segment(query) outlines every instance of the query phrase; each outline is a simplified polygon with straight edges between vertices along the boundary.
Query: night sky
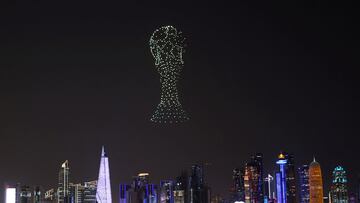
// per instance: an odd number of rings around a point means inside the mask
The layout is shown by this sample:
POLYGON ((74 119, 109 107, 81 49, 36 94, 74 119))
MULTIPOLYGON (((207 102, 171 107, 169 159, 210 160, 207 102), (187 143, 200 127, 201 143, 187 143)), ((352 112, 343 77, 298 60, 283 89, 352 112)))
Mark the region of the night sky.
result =
POLYGON ((70 161, 71 182, 77 183, 97 179, 101 145, 105 145, 109 154, 113 196, 117 199, 118 183, 130 182, 132 176, 145 171, 151 173, 151 178, 156 184, 161 179, 175 178, 182 169, 189 168, 194 163, 212 163, 206 169, 206 180, 212 187, 214 193, 226 194, 231 184, 232 168, 243 165, 254 152, 264 152, 265 171, 274 172, 277 153, 281 150, 294 153, 296 165, 311 163, 313 154, 322 167, 325 181, 325 189, 329 187, 330 173, 337 164, 343 165, 349 174, 351 188, 354 189, 357 175, 360 171, 359 153, 359 106, 358 75, 355 69, 359 67, 354 55, 359 38, 355 31, 359 24, 355 20, 356 10, 351 4, 344 2, 312 1, 308 3, 282 0, 274 1, 260 1, 246 0, 235 3, 221 1, 196 3, 180 1, 137 3, 133 1, 51 1, 26 2, 4 1, 0 7, 0 183, 8 182, 19 182, 30 185, 40 185, 47 189, 56 186, 60 164, 66 159, 70 161), (160 99, 160 81, 149 48, 149 39, 153 31, 163 25, 172 25, 183 31, 188 43, 184 67, 179 85, 181 103, 192 119, 184 124, 170 125, 153 124, 149 120, 160 99))

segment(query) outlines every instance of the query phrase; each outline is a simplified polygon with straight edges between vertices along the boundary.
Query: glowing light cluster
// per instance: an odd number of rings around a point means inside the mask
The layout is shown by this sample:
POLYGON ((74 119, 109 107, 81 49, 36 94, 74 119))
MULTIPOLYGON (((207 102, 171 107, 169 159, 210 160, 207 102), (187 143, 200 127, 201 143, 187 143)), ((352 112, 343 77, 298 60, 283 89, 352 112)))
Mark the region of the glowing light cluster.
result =
POLYGON ((182 33, 172 26, 163 26, 153 32, 149 42, 151 52, 155 60, 155 65, 160 76, 161 90, 161 97, 160 102, 150 120, 159 123, 176 123, 190 120, 186 113, 183 109, 178 97, 177 83, 182 69, 184 65, 183 57, 185 44, 185 38, 183 37, 182 33))

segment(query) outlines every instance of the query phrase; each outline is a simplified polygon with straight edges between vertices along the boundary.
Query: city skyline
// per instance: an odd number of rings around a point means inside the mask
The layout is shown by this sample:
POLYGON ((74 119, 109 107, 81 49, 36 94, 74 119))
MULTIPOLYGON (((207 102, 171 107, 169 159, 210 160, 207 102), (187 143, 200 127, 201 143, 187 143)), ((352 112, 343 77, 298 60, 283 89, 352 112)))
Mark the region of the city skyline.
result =
MULTIPOLYGON (((124 181, 110 185, 109 163, 107 153, 102 145, 100 162, 99 175, 97 181, 86 181, 82 180, 83 184, 79 183, 75 184, 70 177, 71 171, 69 165, 69 161, 65 160, 61 165, 58 178, 58 186, 53 188, 47 188, 37 185, 32 186, 14 181, 10 184, 5 184, 4 191, 6 191, 5 198, 9 199, 8 191, 16 188, 15 195, 21 195, 16 197, 20 202, 23 197, 25 202, 36 197, 36 199, 47 202, 80 203, 84 197, 89 203, 98 200, 98 202, 114 202, 110 199, 116 199, 115 202, 126 203, 135 203, 144 197, 148 203, 168 203, 193 202, 210 203, 210 199, 222 198, 227 203, 239 202, 252 203, 277 203, 293 201, 302 203, 317 202, 323 202, 326 197, 332 203, 348 203, 350 197, 348 193, 355 194, 355 199, 360 197, 356 190, 348 190, 348 181, 346 173, 342 166, 336 166, 332 173, 332 177, 324 177, 321 172, 320 165, 314 158, 312 162, 298 167, 298 172, 296 176, 291 169, 294 165, 295 158, 293 154, 289 154, 285 152, 280 152, 274 165, 279 165, 278 173, 276 170, 265 178, 262 175, 267 168, 263 166, 263 153, 256 153, 251 156, 248 162, 244 162, 242 169, 234 168, 232 178, 235 184, 229 187, 226 194, 221 194, 213 190, 212 187, 205 178, 207 176, 204 171, 207 164, 193 164, 189 170, 178 169, 182 171, 180 176, 155 181, 150 178, 151 174, 145 171, 140 172, 137 176, 133 176, 132 182, 125 183, 124 181), (267 180, 272 174, 275 178, 275 184, 269 184, 270 189, 265 186, 267 180), (323 181, 328 179, 331 181, 328 190, 323 190, 324 186, 323 181), (266 190, 273 191, 273 199, 269 197, 266 190), (179 177, 184 177, 184 171, 188 171, 185 179, 179 177), (183 187, 188 184, 189 190, 183 187), (151 194, 156 195, 151 198, 151 194), (193 200, 189 199, 191 196, 193 200)), ((231 171, 226 175, 231 178, 231 171)), ((11 200, 5 203, 12 203, 11 200)), ((352 180, 355 182, 359 180, 352 180)))
MULTIPOLYGON (((263 153, 264 177, 280 168, 275 163, 280 150, 295 155, 295 170, 315 158, 321 165, 326 192, 331 186, 331 176, 335 167, 340 165, 346 169, 349 191, 355 191, 360 170, 360 163, 356 161, 356 155, 360 153, 358 143, 359 106, 357 64, 355 45, 358 41, 355 29, 356 9, 344 2, 338 2, 250 1, 208 1, 204 3, 191 1, 167 2, 110 1, 106 3, 90 0, 73 2, 62 1, 16 2, 7 1, 0 7, 0 137, 0 162, 0 184, 14 180, 31 185, 40 185, 47 188, 57 187, 60 167, 64 161, 69 160, 74 183, 97 180, 99 150, 102 145, 106 146, 111 159, 110 170, 112 183, 130 182, 135 172, 148 171, 155 181, 172 179, 194 163, 205 164, 206 179, 214 191, 225 194, 233 183, 233 168, 241 169, 251 156, 259 152, 263 153), (178 81, 179 101, 191 119, 186 122, 173 125, 161 125, 149 121, 159 101, 161 90, 159 82, 160 77, 154 66, 154 59, 149 48, 149 40, 154 30, 167 25, 171 25, 182 31, 187 39, 186 51, 183 55, 185 66, 178 81)), ((256 167, 248 165, 254 172, 256 167)))

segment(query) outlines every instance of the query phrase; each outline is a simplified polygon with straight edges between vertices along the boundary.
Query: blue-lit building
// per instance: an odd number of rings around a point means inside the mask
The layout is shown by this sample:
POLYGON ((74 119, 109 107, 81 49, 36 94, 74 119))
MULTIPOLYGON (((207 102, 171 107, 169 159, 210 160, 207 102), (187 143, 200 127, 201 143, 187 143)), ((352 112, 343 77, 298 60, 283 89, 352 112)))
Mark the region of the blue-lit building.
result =
POLYGON ((299 186, 299 197, 300 203, 309 203, 310 201, 309 181, 309 166, 307 165, 302 165, 302 166, 298 168, 299 186))
POLYGON ((131 187, 129 185, 125 184, 120 184, 119 187, 119 203, 130 203, 130 194, 129 194, 131 187))
POLYGON ((159 200, 160 198, 160 203, 174 203, 174 182, 170 180, 162 180, 164 181, 160 181, 160 193, 159 200))
POLYGON ((276 179, 277 197, 277 202, 280 203, 287 203, 287 195, 286 176, 286 168, 287 160, 284 154, 282 153, 281 153, 278 155, 278 159, 276 163, 277 164, 279 165, 279 170, 276 174, 276 179))

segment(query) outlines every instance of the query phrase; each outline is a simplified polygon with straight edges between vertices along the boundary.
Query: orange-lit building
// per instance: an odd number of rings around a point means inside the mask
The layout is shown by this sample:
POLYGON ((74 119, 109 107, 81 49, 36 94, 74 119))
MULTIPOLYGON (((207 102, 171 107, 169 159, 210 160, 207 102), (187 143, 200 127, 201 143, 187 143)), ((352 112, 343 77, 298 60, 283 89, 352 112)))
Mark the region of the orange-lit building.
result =
POLYGON ((315 161, 315 157, 313 161, 310 165, 309 168, 309 177, 310 197, 310 203, 323 203, 323 186, 322 177, 321 168, 319 163, 315 161))

